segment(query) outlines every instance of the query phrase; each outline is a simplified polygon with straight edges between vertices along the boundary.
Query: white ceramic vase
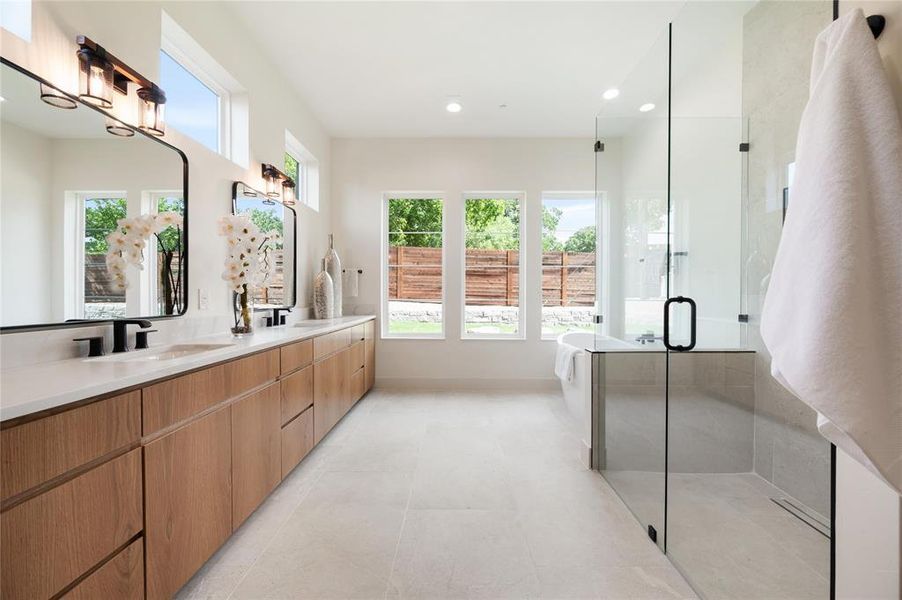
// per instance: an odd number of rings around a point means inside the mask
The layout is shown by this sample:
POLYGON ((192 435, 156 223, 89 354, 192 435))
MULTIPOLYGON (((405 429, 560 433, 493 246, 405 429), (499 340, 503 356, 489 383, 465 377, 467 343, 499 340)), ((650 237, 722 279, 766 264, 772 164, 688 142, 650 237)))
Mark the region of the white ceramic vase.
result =
POLYGON ((334 317, 334 295, 333 280, 326 270, 325 259, 323 259, 321 272, 317 274, 314 280, 314 311, 316 319, 330 319, 334 317))
POLYGON ((325 257, 325 266, 324 270, 328 273, 332 280, 333 297, 334 317, 342 317, 343 296, 342 285, 342 270, 340 258, 334 248, 333 235, 329 234, 329 250, 325 257))

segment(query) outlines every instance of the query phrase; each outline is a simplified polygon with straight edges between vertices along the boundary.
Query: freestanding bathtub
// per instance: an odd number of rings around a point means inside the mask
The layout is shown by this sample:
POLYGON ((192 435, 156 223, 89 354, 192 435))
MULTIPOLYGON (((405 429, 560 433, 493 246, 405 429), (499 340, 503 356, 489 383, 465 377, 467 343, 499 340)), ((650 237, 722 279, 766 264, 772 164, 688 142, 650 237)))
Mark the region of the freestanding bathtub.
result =
POLYGON ((597 351, 635 349, 633 345, 618 339, 586 332, 571 332, 560 335, 557 339, 558 352, 568 345, 578 350, 574 357, 573 377, 568 381, 560 380, 567 417, 571 422, 578 433, 580 441, 579 455, 583 463, 589 468, 591 461, 591 442, 592 438, 591 421, 592 392, 591 355, 585 350, 593 348, 597 351))

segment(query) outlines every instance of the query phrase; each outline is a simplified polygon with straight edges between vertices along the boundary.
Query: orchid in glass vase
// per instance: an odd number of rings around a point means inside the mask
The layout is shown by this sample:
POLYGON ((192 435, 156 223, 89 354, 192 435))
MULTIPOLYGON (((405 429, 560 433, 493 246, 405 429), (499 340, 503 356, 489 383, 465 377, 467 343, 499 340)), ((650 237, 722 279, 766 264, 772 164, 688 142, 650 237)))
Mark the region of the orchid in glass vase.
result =
POLYGON ((254 332, 252 323, 254 288, 265 286, 269 280, 272 272, 271 254, 274 247, 281 241, 278 232, 274 231, 263 233, 247 214, 230 215, 219 218, 219 234, 227 239, 229 251, 222 277, 230 286, 234 295, 234 326, 232 330, 233 335, 240 336, 254 332))
POLYGON ((163 314, 169 315, 182 313, 183 307, 181 260, 183 216, 176 212, 162 212, 157 214, 145 214, 134 217, 119 219, 115 229, 106 236, 108 249, 105 257, 107 269, 113 279, 113 287, 119 291, 125 291, 130 286, 125 268, 130 265, 141 271, 144 267, 144 250, 152 236, 156 241, 156 250, 162 261, 159 278, 162 288, 161 298, 163 314))

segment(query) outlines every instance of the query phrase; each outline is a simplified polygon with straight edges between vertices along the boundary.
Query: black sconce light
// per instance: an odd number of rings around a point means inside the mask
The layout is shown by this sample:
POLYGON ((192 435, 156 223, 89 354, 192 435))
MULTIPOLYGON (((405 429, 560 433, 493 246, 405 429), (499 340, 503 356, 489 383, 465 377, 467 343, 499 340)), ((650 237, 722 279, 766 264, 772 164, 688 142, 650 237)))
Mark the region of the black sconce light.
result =
POLYGON ((265 195, 269 198, 278 200, 283 204, 287 206, 291 206, 296 204, 295 183, 289 176, 271 164, 264 163, 261 168, 261 172, 265 183, 265 195))
POLYGON ((74 109, 77 107, 77 103, 70 97, 59 90, 45 83, 40 83, 40 96, 41 100, 50 105, 58 108, 67 109, 74 109))
MULTIPOLYGON (((142 131, 155 136, 163 136, 165 132, 164 112, 166 97, 162 89, 85 36, 77 36, 79 68, 79 99, 100 108, 109 109, 113 106, 112 98, 113 90, 128 97, 128 83, 135 83, 138 87, 137 93, 140 103, 140 119, 138 126, 142 131)), ((47 84, 41 83, 41 99, 52 106, 73 110, 77 105, 75 101, 67 95, 47 84)), ((123 137, 130 137, 134 135, 134 129, 109 115, 106 122, 106 130, 111 134, 123 137)))

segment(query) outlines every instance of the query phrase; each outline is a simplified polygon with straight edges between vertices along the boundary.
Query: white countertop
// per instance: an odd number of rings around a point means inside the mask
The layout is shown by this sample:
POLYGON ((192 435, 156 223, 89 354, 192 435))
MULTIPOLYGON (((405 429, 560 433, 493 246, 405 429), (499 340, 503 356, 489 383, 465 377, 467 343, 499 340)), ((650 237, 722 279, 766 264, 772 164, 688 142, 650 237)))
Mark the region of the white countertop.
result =
MULTIPOLYGON (((126 356, 119 354, 95 358, 80 358, 37 364, 0 371, 0 422, 172 376, 181 373, 293 342, 311 338, 372 320, 374 315, 342 317, 330 320, 310 320, 272 328, 257 328, 253 335, 235 339, 229 332, 180 341, 177 345, 194 344, 228 344, 230 346, 164 361, 140 360, 121 362, 109 358, 126 356)), ((128 355, 137 357, 141 351, 131 351, 128 355)))

